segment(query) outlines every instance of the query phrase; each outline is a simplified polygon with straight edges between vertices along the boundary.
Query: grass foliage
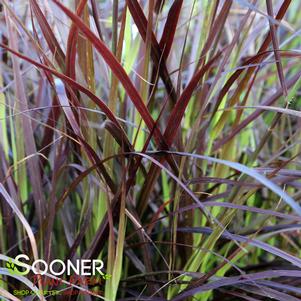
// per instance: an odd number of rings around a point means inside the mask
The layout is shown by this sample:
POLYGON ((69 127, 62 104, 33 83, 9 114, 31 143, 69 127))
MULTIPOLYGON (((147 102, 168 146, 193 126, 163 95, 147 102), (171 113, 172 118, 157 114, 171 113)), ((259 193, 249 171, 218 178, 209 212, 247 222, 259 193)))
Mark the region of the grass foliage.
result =
POLYGON ((3 300, 144 300, 163 301, 198 300, 202 301, 233 300, 301 300, 301 258, 300 129, 301 108, 300 85, 300 16, 301 2, 297 0, 147 0, 105 0, 30 0, 16 1, 0 0, 0 7, 0 235, 0 295, 3 300), (31 261, 42 259, 48 263, 52 260, 102 259, 105 264, 105 273, 111 276, 99 284, 72 283, 70 277, 63 275, 64 282, 59 285, 44 284, 41 278, 36 284, 30 277, 10 274, 5 263, 20 253, 28 254, 31 261), (42 296, 40 289, 60 291, 58 296, 42 296), (19 296, 16 291, 31 289, 37 296, 19 296), (63 295, 67 288, 73 294, 63 295))

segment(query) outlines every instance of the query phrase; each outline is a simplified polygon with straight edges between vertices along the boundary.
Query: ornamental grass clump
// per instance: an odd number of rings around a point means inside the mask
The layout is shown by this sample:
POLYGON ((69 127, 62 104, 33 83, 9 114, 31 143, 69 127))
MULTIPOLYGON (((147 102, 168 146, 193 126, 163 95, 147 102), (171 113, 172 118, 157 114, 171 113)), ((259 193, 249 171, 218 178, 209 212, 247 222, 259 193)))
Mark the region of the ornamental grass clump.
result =
POLYGON ((301 285, 300 230, 301 226, 300 111, 300 58, 301 2, 288 0, 203 0, 199 1, 129 0, 73 0, 32 0, 16 1, 0 0, 0 13, 0 294, 0 300, 141 300, 164 301, 301 300, 301 285))

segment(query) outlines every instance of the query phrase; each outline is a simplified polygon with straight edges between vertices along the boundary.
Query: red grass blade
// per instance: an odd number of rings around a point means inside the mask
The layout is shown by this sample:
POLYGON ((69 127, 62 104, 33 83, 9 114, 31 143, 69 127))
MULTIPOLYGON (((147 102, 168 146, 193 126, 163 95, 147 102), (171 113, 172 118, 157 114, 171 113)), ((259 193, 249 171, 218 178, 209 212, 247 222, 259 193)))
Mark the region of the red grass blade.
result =
POLYGON ((187 86, 184 90, 172 111, 169 118, 164 135, 165 138, 168 144, 171 144, 175 136, 180 125, 186 109, 188 104, 195 89, 197 85, 206 72, 212 67, 213 63, 217 60, 221 53, 216 54, 206 65, 198 70, 193 77, 187 86))
POLYGON ((62 49, 61 48, 59 43, 53 33, 53 31, 49 25, 36 0, 30 0, 31 7, 36 17, 45 38, 50 49, 58 63, 61 69, 64 70, 65 68, 65 55, 62 49))
MULTIPOLYGON (((271 37, 272 37, 272 42, 274 50, 274 55, 275 57, 278 74, 281 86, 283 90, 283 95, 286 96, 288 95, 286 84, 285 86, 285 81, 281 59, 279 52, 279 45, 277 37, 275 24, 271 22, 270 18, 269 20, 271 37)), ((274 18, 273 7, 272 1, 270 0, 266 0, 268 13, 271 18, 274 18)))
MULTIPOLYGON (((172 102, 175 103, 177 98, 175 91, 166 66, 162 50, 158 42, 154 33, 152 31, 151 41, 152 51, 151 53, 153 61, 157 69, 158 70, 166 88, 168 94, 171 98, 172 102)), ((147 30, 147 26, 148 22, 140 5, 137 0, 127 0, 127 4, 141 36, 144 41, 146 41, 147 30)))
POLYGON ((164 28, 162 36, 159 45, 161 49, 163 55, 164 61, 168 58, 173 42, 176 31, 177 26, 181 10, 183 2, 183 0, 175 0, 170 9, 168 13, 167 19, 164 28))
MULTIPOLYGON (((84 24, 82 20, 59 2, 57 0, 53 0, 56 5, 61 8, 64 12, 77 26, 83 33, 91 42, 102 56, 113 72, 123 85, 130 98, 143 119, 148 128, 151 130, 154 128, 155 123, 148 110, 144 104, 138 92, 134 86, 123 68, 116 58, 102 41, 96 37, 96 35, 84 24)), ((162 135, 158 128, 155 128, 154 132, 154 136, 158 143, 162 142, 162 135)))

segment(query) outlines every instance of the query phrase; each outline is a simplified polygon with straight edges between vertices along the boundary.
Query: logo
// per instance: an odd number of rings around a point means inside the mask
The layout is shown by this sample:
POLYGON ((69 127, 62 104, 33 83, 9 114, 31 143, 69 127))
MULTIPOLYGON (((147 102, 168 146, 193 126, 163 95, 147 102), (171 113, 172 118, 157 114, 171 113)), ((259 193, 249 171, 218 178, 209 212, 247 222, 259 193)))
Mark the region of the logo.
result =
POLYGON ((28 274, 27 271, 23 272, 18 270, 17 266, 13 263, 11 259, 6 263, 6 267, 8 268, 10 274, 13 275, 20 275, 20 276, 28 274))
POLYGON ((87 276, 91 276, 100 275, 104 279, 108 279, 107 275, 102 271, 104 264, 102 260, 94 259, 95 260, 85 259, 78 260, 72 261, 68 259, 66 263, 60 259, 56 259, 52 260, 49 264, 45 261, 40 259, 36 260, 30 266, 24 262, 29 262, 30 258, 25 254, 21 254, 15 257, 15 261, 9 260, 6 264, 10 274, 15 275, 25 276, 31 271, 36 275, 44 275, 49 273, 55 276, 60 276, 64 274, 68 276, 74 275, 87 276))

